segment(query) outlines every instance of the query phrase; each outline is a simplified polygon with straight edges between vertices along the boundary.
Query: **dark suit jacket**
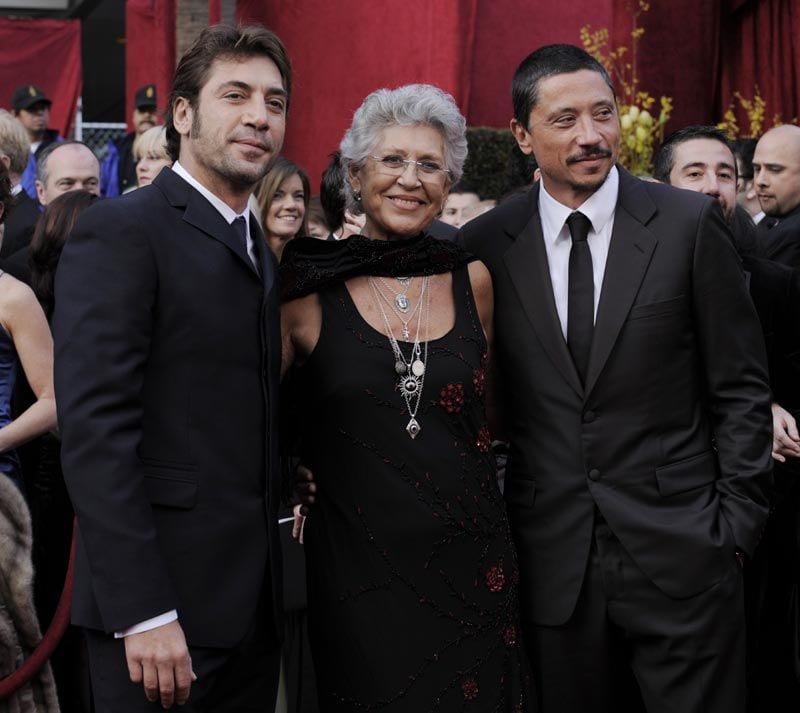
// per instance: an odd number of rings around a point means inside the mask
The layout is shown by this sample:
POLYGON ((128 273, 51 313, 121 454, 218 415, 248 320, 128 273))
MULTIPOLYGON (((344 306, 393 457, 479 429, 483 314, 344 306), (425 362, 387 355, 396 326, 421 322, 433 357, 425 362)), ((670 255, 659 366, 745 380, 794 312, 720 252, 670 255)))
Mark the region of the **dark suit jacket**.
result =
POLYGON ((38 202, 33 199, 23 190, 16 197, 5 221, 5 228, 3 240, 0 249, 0 260, 4 260, 21 249, 29 246, 37 223, 41 213, 38 202))
POLYGON ((280 549, 276 517, 279 495, 278 445, 275 430, 280 358, 276 265, 254 220, 250 224, 264 277, 260 278, 233 229, 205 199, 172 171, 164 171, 151 185, 120 198, 96 203, 82 214, 62 254, 57 275, 54 327, 56 361, 55 376, 64 474, 80 523, 73 612, 74 623, 113 632, 176 608, 191 646, 230 647, 239 641, 252 623, 259 595, 270 596, 277 631, 281 610, 280 549))
POLYGON ((774 227, 767 227, 773 224, 774 219, 769 216, 765 217, 758 225, 758 230, 763 252, 767 258, 795 268, 800 267, 800 205, 791 212, 780 218, 774 227))
POLYGON ((752 554, 768 512, 766 491, 771 482, 771 413, 763 339, 727 229, 716 202, 701 195, 641 181, 621 170, 619 195, 585 388, 581 385, 558 321, 538 210, 538 185, 462 228, 463 244, 485 262, 493 275, 495 296, 495 357, 510 446, 505 488, 520 564, 522 614, 527 621, 548 626, 564 623, 573 611, 585 573, 596 507, 643 572, 669 597, 685 598, 710 588, 734 567, 736 548, 752 554))
POLYGON ((0 268, 7 272, 17 279, 30 286, 32 282, 32 272, 30 264, 30 246, 24 246, 4 259, 0 260, 0 268))

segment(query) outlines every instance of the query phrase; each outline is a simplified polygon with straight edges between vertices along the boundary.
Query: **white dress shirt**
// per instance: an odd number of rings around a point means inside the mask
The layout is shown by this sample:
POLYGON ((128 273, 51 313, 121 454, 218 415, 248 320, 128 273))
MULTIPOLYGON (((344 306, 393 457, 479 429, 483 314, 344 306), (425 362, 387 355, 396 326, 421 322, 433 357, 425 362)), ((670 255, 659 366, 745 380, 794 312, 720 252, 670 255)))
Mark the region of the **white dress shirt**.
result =
POLYGON ((247 252, 254 265, 258 264, 253 241, 250 231, 250 220, 249 222, 250 211, 249 202, 241 214, 237 214, 233 209, 199 182, 177 161, 172 165, 172 170, 185 180, 205 198, 209 201, 214 208, 219 212, 229 225, 232 225, 234 220, 239 217, 245 218, 246 232, 247 252))
MULTIPOLYGON (((184 168, 176 160, 171 169, 187 182, 209 201, 228 223, 232 224, 235 219, 241 216, 245 219, 246 229, 247 251, 253 264, 257 265, 254 245, 250 232, 250 224, 249 220, 250 212, 249 205, 241 214, 237 214, 234 210, 200 183, 184 168)), ((130 635, 144 632, 169 623, 178 619, 177 610, 172 610, 142 622, 123 630, 115 632, 115 638, 123 638, 130 635)))
POLYGON ((596 321, 598 307, 613 227, 619 187, 619 175, 615 166, 611 170, 602 186, 578 208, 573 210, 554 199, 546 190, 544 182, 540 183, 539 200, 540 217, 557 312, 565 339, 567 335, 569 258, 572 245, 571 236, 566 221, 571 213, 579 210, 591 221, 591 227, 587 239, 592 259, 594 286, 594 317, 596 321))

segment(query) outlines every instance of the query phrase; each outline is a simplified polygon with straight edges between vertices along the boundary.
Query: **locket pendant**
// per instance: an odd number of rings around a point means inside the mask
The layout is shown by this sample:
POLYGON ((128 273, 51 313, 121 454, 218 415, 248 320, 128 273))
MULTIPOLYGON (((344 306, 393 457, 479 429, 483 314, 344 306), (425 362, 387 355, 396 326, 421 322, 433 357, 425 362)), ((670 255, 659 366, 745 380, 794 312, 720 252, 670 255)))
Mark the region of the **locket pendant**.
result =
POLYGON ((402 293, 400 293, 395 296, 395 304, 398 310, 405 314, 409 311, 410 303, 407 296, 402 293))

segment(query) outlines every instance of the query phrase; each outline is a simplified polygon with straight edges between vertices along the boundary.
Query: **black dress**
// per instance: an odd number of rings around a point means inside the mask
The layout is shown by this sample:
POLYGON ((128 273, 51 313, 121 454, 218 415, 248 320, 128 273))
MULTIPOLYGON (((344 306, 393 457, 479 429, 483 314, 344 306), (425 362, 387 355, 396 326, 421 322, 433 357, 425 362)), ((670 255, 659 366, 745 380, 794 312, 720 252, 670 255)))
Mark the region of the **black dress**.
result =
POLYGON ((322 326, 317 348, 296 374, 304 392, 304 461, 310 465, 318 484, 318 500, 305 526, 309 595, 309 629, 322 711, 405 713, 527 710, 517 599, 518 572, 504 502, 498 488, 484 406, 484 361, 486 345, 465 266, 453 272, 456 324, 444 337, 430 342, 422 397, 417 417, 422 430, 413 441, 405 430, 410 417, 396 385, 395 360, 387 338, 362 319, 343 283, 321 291, 322 326))

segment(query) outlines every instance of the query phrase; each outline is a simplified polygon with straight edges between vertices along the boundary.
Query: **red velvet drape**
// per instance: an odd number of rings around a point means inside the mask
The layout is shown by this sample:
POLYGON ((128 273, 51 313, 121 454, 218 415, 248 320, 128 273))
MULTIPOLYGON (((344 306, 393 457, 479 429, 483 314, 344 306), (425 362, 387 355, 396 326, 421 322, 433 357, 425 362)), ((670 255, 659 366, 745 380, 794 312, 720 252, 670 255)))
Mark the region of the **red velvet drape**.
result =
POLYGON ((166 106, 175 67, 175 4, 176 0, 126 0, 126 117, 131 131, 130 120, 133 109, 134 95, 138 88, 149 83, 155 83, 157 88, 158 110, 162 111, 166 106))
MULTIPOLYGON (((522 0, 409 0, 403 3, 365 3, 361 0, 237 0, 236 17, 239 22, 260 22, 276 31, 287 44, 295 68, 295 87, 284 152, 307 169, 315 187, 330 152, 336 148, 354 110, 366 94, 378 87, 430 81, 453 93, 471 125, 507 126, 511 113, 509 80, 520 59, 540 45, 556 42, 579 43, 579 30, 584 24, 610 29, 614 46, 631 44, 631 0, 578 0, 556 3, 533 3, 522 0)), ((750 97, 757 82, 766 101, 768 116, 779 111, 785 120, 800 114, 800 39, 800 0, 657 0, 639 18, 645 31, 639 58, 640 87, 655 96, 670 95, 675 104, 668 132, 690 123, 707 123, 720 120, 735 89, 750 97)), ((163 104, 173 65, 167 43, 174 40, 174 0, 128 0, 128 92, 155 78, 163 104)), ((216 0, 209 0, 209 13, 216 13, 216 0)))
MULTIPOLYGON (((779 113, 784 123, 800 117, 800 0, 739 0, 738 6, 731 9, 723 18, 721 35, 723 39, 721 48, 722 66, 718 107, 722 114, 733 98, 733 92, 738 91, 747 99, 753 99, 756 83, 766 104, 766 127, 771 126, 775 115, 779 113)), ((739 111, 741 129, 745 130, 749 128, 745 115, 739 111)))
POLYGON ((53 102, 50 120, 50 127, 58 130, 62 136, 68 135, 73 123, 82 87, 81 38, 80 22, 72 20, 44 20, 0 18, 0 106, 11 111, 11 96, 17 87, 24 84, 34 84, 40 87, 53 102))

